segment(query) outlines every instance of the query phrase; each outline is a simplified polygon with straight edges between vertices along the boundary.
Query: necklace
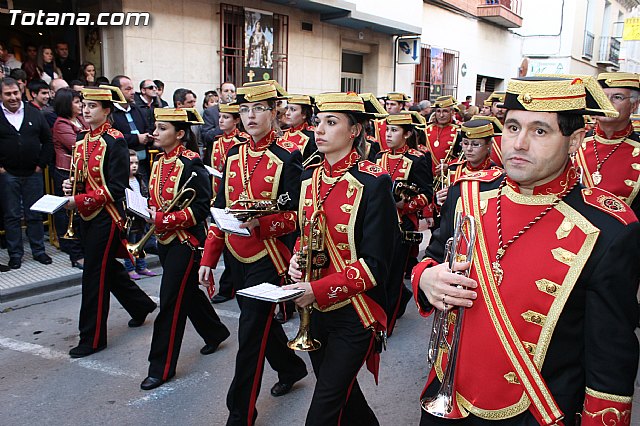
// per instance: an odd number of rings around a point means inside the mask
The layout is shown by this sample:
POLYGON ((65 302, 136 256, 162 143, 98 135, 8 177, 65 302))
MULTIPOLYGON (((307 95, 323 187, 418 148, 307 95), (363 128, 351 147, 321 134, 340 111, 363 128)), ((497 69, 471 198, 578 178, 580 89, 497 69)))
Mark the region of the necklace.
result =
POLYGON ((268 149, 268 147, 263 150, 258 159, 250 171, 249 170, 248 162, 249 162, 249 145, 244 145, 245 148, 243 157, 244 161, 243 191, 240 194, 239 199, 243 200, 247 200, 249 198, 247 192, 250 179, 253 174, 261 162, 265 154, 268 149))
POLYGON ((160 200, 164 200, 163 190, 167 181, 173 172, 177 161, 172 161, 172 165, 170 170, 165 177, 164 170, 165 161, 163 158, 158 170, 160 183, 158 188, 158 192, 160 200))
POLYGON ((316 206, 316 210, 320 210, 325 202, 329 195, 346 174, 353 164, 357 163, 361 159, 357 155, 354 160, 349 162, 348 164, 328 189, 322 198, 320 196, 320 189, 323 181, 324 175, 324 166, 321 164, 318 175, 319 177, 318 181, 316 185, 316 199, 319 200, 316 206))
POLYGON ((501 199, 503 189, 506 184, 506 177, 501 183, 498 189, 498 193, 496 202, 497 216, 497 228, 499 243, 499 247, 496 253, 496 258, 492 265, 492 270, 499 287, 505 274, 500 264, 500 261, 504 256, 508 247, 514 243, 518 239, 529 229, 538 222, 560 203, 566 196, 578 183, 577 181, 563 193, 559 194, 557 198, 538 215, 513 236, 513 237, 504 244, 502 230, 501 199))
POLYGON ((596 160, 596 170, 591 175, 595 186, 598 186, 602 180, 602 176, 600 170, 602 166, 624 142, 627 138, 625 137, 613 148, 603 160, 602 163, 599 159, 596 140, 594 136, 593 142, 594 152, 596 160))
MULTIPOLYGON (((404 155, 401 155, 393 169, 393 170, 390 174, 390 175, 393 181, 395 173, 396 172, 401 164, 404 164, 404 155)), ((386 165, 385 169, 389 172, 390 155, 392 154, 388 153, 386 157, 386 165)))

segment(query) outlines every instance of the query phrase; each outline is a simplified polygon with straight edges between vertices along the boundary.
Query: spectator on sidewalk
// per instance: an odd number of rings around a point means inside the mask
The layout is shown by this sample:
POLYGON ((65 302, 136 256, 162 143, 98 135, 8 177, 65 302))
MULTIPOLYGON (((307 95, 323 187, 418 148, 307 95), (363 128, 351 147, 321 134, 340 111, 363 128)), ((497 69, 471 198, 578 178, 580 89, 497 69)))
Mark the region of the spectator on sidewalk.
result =
POLYGON ((37 261, 43 264, 52 264, 52 259, 45 253, 44 238, 44 229, 41 213, 32 212, 29 208, 44 194, 43 170, 50 161, 52 154, 52 138, 50 129, 41 113, 34 108, 26 107, 22 101, 17 81, 6 77, 0 83, 2 103, 2 113, 0 117, 0 199, 4 212, 4 219, 8 253, 10 258, 9 265, 13 270, 21 267, 24 252, 21 223, 23 210, 27 226, 27 232, 33 257, 37 261))
POLYGON ((57 78, 52 81, 49 86, 50 97, 47 105, 42 108, 42 112, 44 115, 47 122, 52 129, 58 116, 55 111, 54 107, 56 95, 60 89, 69 87, 68 83, 62 78, 57 78))
POLYGON ((123 75, 118 75, 111 80, 111 85, 119 88, 128 104, 122 104, 116 103, 112 113, 113 127, 122 133, 129 149, 133 149, 136 153, 140 163, 138 172, 143 181, 147 184, 150 174, 149 151, 149 146, 154 140, 149 136, 151 129, 143 111, 136 105, 134 95, 134 88, 130 78, 123 75))
POLYGON ((162 97, 164 93, 165 85, 163 84, 165 83, 160 80, 153 80, 153 81, 157 87, 157 97, 160 107, 164 108, 168 107, 168 102, 165 101, 162 97))
POLYGON ((31 95, 32 101, 28 105, 40 111, 46 106, 48 105, 50 97, 50 92, 48 84, 41 80, 33 80, 29 82, 27 87, 31 95))
POLYGON ((158 87, 152 79, 147 79, 140 82, 139 89, 140 87, 140 92, 134 94, 134 100, 136 104, 144 114, 150 128, 154 127, 153 109, 161 106, 158 96, 158 87))
POLYGON ((77 77, 79 68, 77 63, 74 59, 69 56, 69 44, 64 41, 57 42, 55 47, 56 59, 56 64, 62 73, 61 77, 69 83, 77 77))
MULTIPOLYGON (((57 118, 53 126, 52 135, 55 157, 55 167, 52 174, 54 182, 54 194, 60 196, 64 196, 62 189, 62 182, 69 177, 72 152, 77 140, 77 136, 80 132, 88 130, 88 126, 82 115, 82 102, 80 93, 69 88, 61 88, 56 94, 54 107, 57 118)), ((66 210, 60 210, 54 214, 55 226, 61 250, 69 255, 71 266, 83 270, 84 260, 84 253, 80 239, 66 239, 62 238, 68 229, 69 215, 66 210)), ((80 226, 75 226, 75 231, 77 238, 80 226)))
POLYGON ((95 65, 90 62, 84 62, 80 67, 79 75, 79 79, 85 87, 89 87, 96 86, 96 74, 95 65))
POLYGON ((38 51, 37 64, 40 71, 40 77, 46 84, 50 84, 52 80, 58 78, 62 78, 62 73, 56 64, 54 59, 53 50, 48 46, 40 46, 38 51))
POLYGON ((20 69, 22 64, 21 62, 16 59, 14 55, 9 52, 9 45, 4 42, 5 41, 0 41, 0 62, 10 70, 7 73, 5 68, 5 77, 8 77, 10 72, 14 69, 20 69))
MULTIPOLYGON (((144 198, 149 199, 148 187, 138 174, 138 168, 139 162, 136 151, 129 149, 130 159, 129 188, 144 198)), ((135 258, 135 266, 129 258, 124 259, 125 268, 132 280, 138 280, 145 276, 153 277, 158 275, 148 268, 144 257, 135 258)), ((148 227, 143 219, 136 216, 133 220, 131 228, 127 237, 128 242, 133 244, 139 242, 143 236, 148 231, 148 227)))
POLYGON ((10 74, 10 77, 17 81, 23 102, 28 102, 29 100, 27 94, 26 86, 27 80, 27 76, 26 72, 22 69, 13 69, 10 74))
MULTIPOLYGON (((205 146, 212 143, 216 136, 220 135, 224 132, 219 127, 219 105, 215 105, 204 110, 203 115, 204 124, 202 125, 201 132, 201 137, 205 146)), ((221 87, 219 102, 221 104, 227 104, 236 100, 236 88, 234 84, 230 82, 224 82, 221 87)))
MULTIPOLYGON (((197 97, 193 91, 183 88, 179 88, 174 91, 173 96, 173 100, 174 108, 196 108, 197 97)), ((204 147, 201 135, 201 129, 202 125, 198 124, 192 124, 190 127, 193 137, 186 143, 190 146, 185 145, 188 150, 199 153, 200 157, 203 158, 204 152, 204 147)))

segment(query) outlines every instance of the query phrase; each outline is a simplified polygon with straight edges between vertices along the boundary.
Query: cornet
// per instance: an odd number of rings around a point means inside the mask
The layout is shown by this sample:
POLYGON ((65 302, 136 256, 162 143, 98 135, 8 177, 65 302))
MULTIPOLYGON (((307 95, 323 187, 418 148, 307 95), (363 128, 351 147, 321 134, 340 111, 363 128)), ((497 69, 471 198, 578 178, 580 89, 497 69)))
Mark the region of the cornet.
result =
MULTIPOLYGON (((454 395, 454 380, 465 308, 459 307, 450 311, 443 311, 437 310, 434 315, 434 319, 428 351, 427 360, 428 369, 433 368, 438 356, 438 352, 447 352, 447 363, 443 375, 440 388, 435 396, 422 398, 420 402, 423 410, 437 417, 447 418, 453 411, 454 395), (453 333, 449 342, 450 323, 453 323, 453 333), (450 321, 450 316, 455 316, 454 320, 450 321)), ((472 262, 476 233, 475 219, 471 216, 457 212, 456 217, 453 237, 449 238, 445 247, 446 253, 445 262, 448 262, 448 270, 452 271, 455 262, 472 262)), ((470 268, 463 272, 454 272, 468 277, 470 272, 470 268)))
MULTIPOLYGON (((197 192, 192 188, 187 188, 187 186, 193 178, 198 175, 193 171, 190 176, 180 189, 175 195, 172 201, 166 208, 162 209, 162 213, 166 213, 172 211, 177 206, 179 211, 186 208, 194 201, 197 192)), ((136 243, 127 243, 126 248, 129 253, 136 258, 140 258, 145 256, 144 247, 146 243, 154 233, 156 228, 155 224, 152 224, 146 234, 136 243)))
MULTIPOLYGON (((79 176, 75 162, 76 150, 76 145, 74 145, 72 150, 70 166, 69 175, 69 180, 73 179, 72 189, 71 196, 73 197, 76 195, 79 176)), ((78 239, 75 234, 73 220, 74 222, 75 210, 70 210, 68 214, 69 216, 68 225, 67 229, 65 233, 61 238, 69 240, 76 240, 78 239)))
MULTIPOLYGON (((329 262, 328 254, 325 249, 326 223, 326 214, 321 210, 316 210, 307 222, 303 212, 302 228, 298 261, 300 268, 303 272, 303 281, 308 282, 319 279, 321 274, 321 269, 325 268, 329 262), (309 226, 308 236, 304 234, 304 228, 307 223, 309 226)), ((320 342, 312 338, 309 331, 312 306, 308 306, 304 308, 297 308, 300 316, 300 323, 298 332, 296 336, 288 342, 288 347, 294 350, 310 352, 319 349, 321 345, 320 342)))
POLYGON ((231 203, 229 207, 225 208, 225 212, 232 215, 241 222, 247 222, 253 219, 272 214, 284 212, 284 210, 280 210, 281 206, 286 205, 291 199, 288 193, 284 193, 275 200, 269 199, 251 199, 241 198, 231 203))

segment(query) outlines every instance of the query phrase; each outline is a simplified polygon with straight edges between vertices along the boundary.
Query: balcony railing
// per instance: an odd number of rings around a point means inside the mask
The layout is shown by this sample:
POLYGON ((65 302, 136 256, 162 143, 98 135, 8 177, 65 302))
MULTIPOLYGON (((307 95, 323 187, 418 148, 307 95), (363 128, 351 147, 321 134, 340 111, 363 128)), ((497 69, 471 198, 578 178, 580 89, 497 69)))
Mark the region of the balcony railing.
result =
POLYGON ((601 37, 600 42, 600 51, 598 63, 601 64, 619 67, 620 41, 616 38, 607 36, 605 37, 601 37))
POLYGON ((521 5, 522 0, 478 0, 477 7, 477 11, 476 15, 480 18, 489 21, 506 28, 522 27, 521 5))
POLYGON ((521 0, 481 0, 480 3, 486 5, 500 5, 510 10, 517 15, 520 16, 521 8, 521 0))
POLYGON ((594 34, 588 31, 585 31, 585 32, 582 57, 591 60, 593 57, 593 53, 595 37, 594 34))

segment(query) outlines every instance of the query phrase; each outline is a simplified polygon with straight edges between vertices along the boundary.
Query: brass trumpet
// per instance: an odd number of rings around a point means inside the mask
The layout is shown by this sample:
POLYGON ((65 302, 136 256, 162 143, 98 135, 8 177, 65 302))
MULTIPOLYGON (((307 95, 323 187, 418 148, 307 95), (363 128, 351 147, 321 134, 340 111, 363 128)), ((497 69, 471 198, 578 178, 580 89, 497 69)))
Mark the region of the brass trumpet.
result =
MULTIPOLYGON (((449 311, 443 311, 437 310, 434 315, 434 319, 427 357, 427 363, 429 370, 433 367, 437 359, 439 352, 446 352, 448 358, 439 390, 435 396, 422 398, 420 402, 423 410, 437 417, 446 418, 452 413, 454 400, 454 380, 465 308, 458 307, 449 311), (449 342, 450 327, 453 323, 453 333, 449 342)), ((455 262, 472 262, 476 233, 475 219, 471 216, 457 212, 456 217, 453 237, 449 238, 445 246, 446 252, 445 262, 448 262, 448 268, 451 272, 455 262)), ((455 273, 469 277, 470 268, 463 272, 456 271, 455 273)))
POLYGON ((438 175, 434 177, 433 191, 434 195, 440 190, 448 186, 449 186, 449 172, 447 168, 449 163, 456 158, 456 161, 461 161, 464 156, 464 151, 461 150, 460 154, 456 157, 453 152, 454 150, 455 142, 447 152, 445 158, 440 160, 441 167, 441 171, 438 175))
MULTIPOLYGON (((300 244, 300 249, 298 260, 300 268, 303 272, 303 281, 308 282, 319 279, 321 270, 327 266, 329 261, 328 255, 325 249, 326 223, 326 215, 323 210, 318 210, 313 213, 307 222, 304 212, 302 222, 304 231, 304 226, 309 225, 309 233, 305 237, 304 232, 301 233, 300 244)), ((294 350, 307 352, 319 349, 321 345, 319 341, 312 338, 309 331, 312 310, 312 306, 308 306, 304 308, 296 307, 300 316, 300 323, 298 333, 293 339, 288 342, 288 347, 294 350)))
MULTIPOLYGON (((162 209, 162 213, 166 213, 172 211, 177 206, 179 211, 186 208, 194 201, 197 192, 192 188, 187 188, 187 186, 193 178, 197 176, 197 172, 192 172, 190 176, 187 180, 176 194, 171 202, 167 207, 162 209)), ((127 243, 126 248, 129 253, 136 258, 145 257, 144 246, 154 233, 156 228, 155 224, 152 224, 146 234, 136 243, 127 243)))
POLYGON ((229 207, 225 208, 225 212, 234 216, 234 217, 242 222, 247 222, 253 219, 284 211, 279 209, 291 200, 288 193, 283 193, 276 200, 268 199, 245 199, 241 198, 231 203, 229 207))
MULTIPOLYGON (((71 197, 75 196, 77 191, 78 173, 77 167, 75 161, 77 146, 78 145, 74 145, 72 150, 70 166, 69 175, 69 180, 73 179, 71 197)), ((67 229, 65 233, 61 238, 69 240, 76 240, 78 239, 75 233, 73 221, 74 221, 75 211, 73 210, 69 210, 69 216, 68 225, 67 229)))

